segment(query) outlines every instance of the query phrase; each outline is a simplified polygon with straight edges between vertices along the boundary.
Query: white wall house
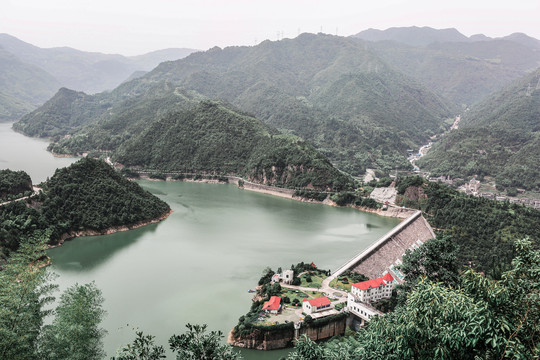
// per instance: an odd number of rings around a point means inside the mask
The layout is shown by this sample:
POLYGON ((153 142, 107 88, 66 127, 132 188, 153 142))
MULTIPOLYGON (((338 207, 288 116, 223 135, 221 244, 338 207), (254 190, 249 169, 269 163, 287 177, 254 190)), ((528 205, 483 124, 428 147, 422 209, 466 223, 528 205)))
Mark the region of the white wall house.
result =
POLYGON ((287 284, 291 284, 294 276, 294 271, 292 270, 284 270, 281 276, 283 283, 287 284))
POLYGON ((392 290, 395 284, 395 280, 390 273, 386 273, 383 277, 370 280, 358 283, 353 284, 351 288, 351 294, 356 297, 359 302, 369 303, 378 301, 385 298, 390 298, 392 295, 392 290))
POLYGON ((320 298, 312 299, 304 299, 303 302, 302 306, 303 308, 303 312, 309 315, 310 315, 316 312, 328 310, 332 308, 333 307, 330 300, 326 297, 318 297, 320 298))

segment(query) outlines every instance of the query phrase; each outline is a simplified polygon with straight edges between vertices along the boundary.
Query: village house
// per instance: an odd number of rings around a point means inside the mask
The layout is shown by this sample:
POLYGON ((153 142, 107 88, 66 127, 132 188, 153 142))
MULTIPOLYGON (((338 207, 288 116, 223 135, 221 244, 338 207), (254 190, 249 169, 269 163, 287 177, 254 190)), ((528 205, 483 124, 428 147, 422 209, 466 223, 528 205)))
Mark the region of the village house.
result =
POLYGON ((272 296, 269 301, 265 302, 263 306, 262 310, 268 313, 275 314, 277 314, 281 309, 281 297, 276 296, 272 296))
POLYGON ((320 298, 310 299, 304 299, 302 304, 303 312, 308 315, 310 315, 317 312, 324 311, 328 310, 332 308, 332 305, 330 301, 327 297, 318 297, 320 298))

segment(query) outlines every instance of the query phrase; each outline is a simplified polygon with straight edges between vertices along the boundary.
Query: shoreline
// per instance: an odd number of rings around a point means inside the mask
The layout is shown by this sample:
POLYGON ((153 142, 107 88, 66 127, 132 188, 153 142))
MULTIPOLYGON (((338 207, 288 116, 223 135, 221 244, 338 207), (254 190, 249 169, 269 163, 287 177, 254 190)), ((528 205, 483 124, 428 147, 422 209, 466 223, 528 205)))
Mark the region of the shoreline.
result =
POLYGON ((153 179, 145 174, 140 174, 140 178, 130 178, 130 180, 166 181, 178 181, 198 183, 221 184, 234 184, 240 189, 251 191, 301 202, 321 204, 336 207, 347 207, 355 209, 359 211, 372 213, 384 217, 397 218, 402 220, 407 218, 417 211, 414 209, 400 207, 396 205, 388 205, 387 211, 380 208, 376 209, 358 206, 340 206, 327 197, 324 201, 321 201, 294 196, 295 189, 275 187, 273 186, 254 183, 237 176, 226 176, 229 182, 220 181, 216 179, 205 179, 203 178, 195 180, 189 178, 178 180, 166 175, 166 180, 158 179, 153 179), (243 185, 239 185, 239 181, 243 181, 243 185))
POLYGON ((112 227, 101 230, 89 230, 91 229, 77 231, 73 231, 62 234, 59 239, 56 243, 52 245, 48 244, 46 250, 52 249, 61 246, 64 242, 78 237, 93 236, 108 235, 113 234, 119 232, 127 231, 139 228, 148 225, 154 224, 160 222, 169 217, 173 212, 172 208, 169 211, 163 214, 156 218, 150 220, 140 221, 136 223, 127 225, 117 226, 112 227))

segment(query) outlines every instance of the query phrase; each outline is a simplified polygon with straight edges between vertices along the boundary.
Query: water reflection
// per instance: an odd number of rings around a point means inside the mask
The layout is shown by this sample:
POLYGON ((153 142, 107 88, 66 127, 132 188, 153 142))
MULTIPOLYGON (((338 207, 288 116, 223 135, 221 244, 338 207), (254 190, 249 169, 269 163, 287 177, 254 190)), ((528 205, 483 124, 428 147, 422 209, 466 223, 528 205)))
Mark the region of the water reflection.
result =
POLYGON ((154 233, 159 224, 153 224, 126 232, 121 232, 105 236, 92 236, 77 238, 66 242, 60 247, 49 250, 49 254, 54 260, 54 266, 57 271, 68 272, 90 272, 111 260, 118 251, 125 250, 146 235, 154 233))

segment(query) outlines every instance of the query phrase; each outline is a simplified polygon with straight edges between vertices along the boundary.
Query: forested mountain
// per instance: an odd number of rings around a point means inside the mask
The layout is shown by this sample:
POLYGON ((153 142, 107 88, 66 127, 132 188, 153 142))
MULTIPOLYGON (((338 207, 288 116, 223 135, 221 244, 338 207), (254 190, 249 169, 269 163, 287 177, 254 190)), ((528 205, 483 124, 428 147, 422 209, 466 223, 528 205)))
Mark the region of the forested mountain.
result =
POLYGON ((170 113, 154 123, 139 135, 135 136, 129 141, 122 143, 113 158, 124 165, 169 171, 195 172, 242 175, 257 183, 290 187, 311 187, 338 191, 352 186, 352 180, 335 169, 328 160, 311 146, 302 140, 290 135, 282 135, 253 117, 239 112, 225 105, 209 101, 204 101, 191 108, 183 111, 170 113))
POLYGON ((0 207, 0 258, 7 257, 9 253, 17 249, 21 240, 31 237, 37 231, 48 231, 51 242, 56 243, 64 233, 88 230, 102 231, 111 227, 131 225, 144 221, 156 219, 164 215, 170 210, 168 205, 133 182, 127 180, 105 162, 88 158, 84 158, 68 167, 57 170, 51 179, 42 184, 43 192, 27 204, 25 201, 14 202, 0 207))
POLYGON ((0 120, 14 120, 33 110, 50 98, 62 86, 79 91, 93 93, 113 89, 138 71, 149 71, 155 67, 161 62, 175 60, 185 57, 196 50, 179 48, 160 50, 141 55, 129 57, 118 55, 85 52, 66 47, 43 49, 24 42, 7 34, 0 34, 0 120))
POLYGON ((420 166, 429 170, 435 175, 465 176, 480 175, 494 176, 499 187, 522 187, 526 189, 539 189, 540 183, 540 68, 517 81, 504 90, 497 93, 471 109, 464 117, 458 130, 452 132, 446 136, 419 162, 420 166))
POLYGON ((65 88, 61 88, 55 95, 38 109, 26 115, 18 122, 14 124, 13 128, 18 131, 30 136, 47 137, 54 136, 59 134, 64 135, 71 129, 83 125, 88 117, 95 116, 103 113, 106 109, 100 105, 99 98, 65 88))
POLYGON ((438 30, 427 28, 393 28, 380 33, 376 36, 368 36, 371 32, 355 35, 360 38, 373 40, 369 44, 369 48, 391 65, 405 74, 414 78, 436 93, 451 101, 456 105, 464 107, 474 104, 490 94, 507 86, 510 82, 523 76, 540 66, 540 41, 523 34, 516 33, 503 38, 494 39, 478 36, 468 38, 461 34, 455 34, 455 29, 438 30), (447 36, 449 30, 454 30, 451 37, 447 36))
MULTIPOLYGON (((222 98, 284 132, 299 136, 312 143, 342 169, 354 174, 363 173, 367 165, 386 170, 408 166, 405 156, 407 149, 421 144, 444 128, 443 121, 453 114, 439 98, 405 76, 393 70, 357 41, 336 36, 303 34, 296 38, 273 42, 267 41, 252 47, 213 48, 206 52, 195 53, 182 60, 163 63, 148 74, 120 86, 109 94, 99 94, 99 101, 111 109, 125 107, 120 103, 135 105, 138 99, 143 99, 153 87, 166 81, 175 87, 197 93, 209 99, 222 98)), ((87 117, 86 123, 97 122, 102 114, 87 117)), ((39 109, 47 117, 54 118, 55 114, 39 109)), ((74 105, 72 112, 83 112, 74 105)))
POLYGON ((12 54, 7 51, 0 46, 0 120, 14 120, 19 118, 26 113, 31 111, 51 97, 60 87, 59 82, 52 76, 45 71, 36 66, 25 63, 12 54))

